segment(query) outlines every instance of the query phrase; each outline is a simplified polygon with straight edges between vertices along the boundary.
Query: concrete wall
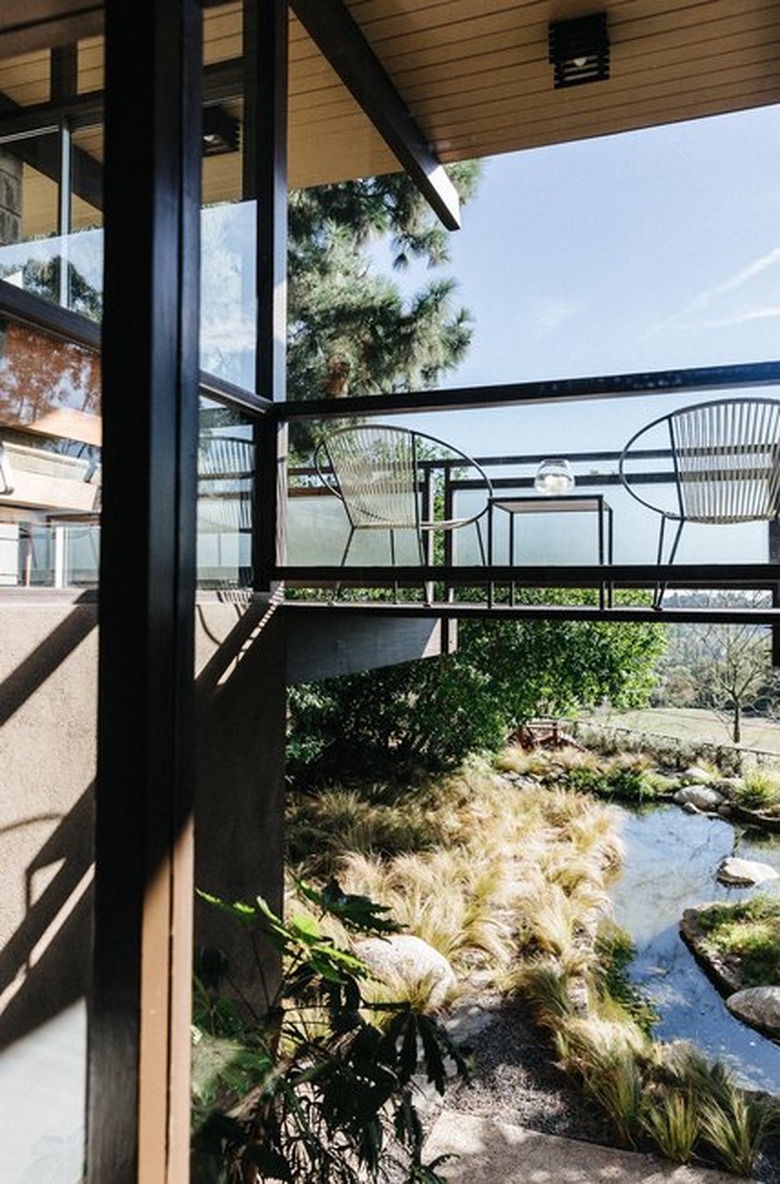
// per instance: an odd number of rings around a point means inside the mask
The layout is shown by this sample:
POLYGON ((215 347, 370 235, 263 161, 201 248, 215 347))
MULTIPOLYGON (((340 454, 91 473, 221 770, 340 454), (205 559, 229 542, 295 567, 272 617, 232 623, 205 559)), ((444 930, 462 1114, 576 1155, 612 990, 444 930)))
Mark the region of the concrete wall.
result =
MULTIPOLYGON (((86 1004, 90 961, 91 879, 97 702, 97 604, 41 590, 0 593, 0 865, 3 869, 0 926, 0 1184, 37 1179, 73 1184, 81 1180, 86 1072, 86 1004)), ((197 611, 197 647, 200 778, 197 793, 197 884, 233 899, 265 894, 277 907, 281 906, 285 704, 284 636, 278 619, 265 620, 263 606, 209 603, 197 611)), ((205 907, 198 911, 197 943, 226 948, 238 984, 261 998, 256 968, 250 962, 244 934, 205 907)))
POLYGON ((3 870, 3 891, 0 895, 0 1112, 4 1117, 0 1141, 0 1181, 10 1183, 27 1179, 56 1179, 68 1184, 81 1179, 86 1071, 86 989, 89 969, 92 842, 92 788, 95 772, 95 726, 97 635, 96 605, 38 597, 33 591, 23 603, 9 593, 0 595, 0 865, 3 870))

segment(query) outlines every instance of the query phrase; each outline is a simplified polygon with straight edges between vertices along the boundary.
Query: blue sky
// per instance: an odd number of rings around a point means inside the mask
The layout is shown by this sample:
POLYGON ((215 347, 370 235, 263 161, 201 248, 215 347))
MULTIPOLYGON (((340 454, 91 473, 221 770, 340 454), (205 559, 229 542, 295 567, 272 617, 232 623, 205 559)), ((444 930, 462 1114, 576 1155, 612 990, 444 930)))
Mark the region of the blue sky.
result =
MULTIPOLYGON (((780 359, 780 107, 753 111, 487 159, 476 198, 463 209, 463 230, 452 234, 449 273, 457 279, 459 299, 474 315, 474 338, 467 359, 441 383, 442 388, 780 359)), ((620 450, 634 431, 675 406, 709 396, 638 398, 414 417, 416 425, 475 455, 533 452, 568 456, 580 449, 620 450)), ((680 560, 714 558, 711 547, 745 560, 766 558, 765 529, 721 528, 716 541, 708 528, 698 528, 681 547, 680 560)), ((618 559, 648 560, 657 519, 612 488, 610 495, 619 510, 618 559)), ((412 288, 426 279, 420 268, 402 281, 412 288)))
POLYGON ((464 209, 462 230, 451 236, 452 273, 459 279, 461 297, 476 319, 470 356, 446 385, 513 381, 754 360, 778 356, 777 339, 780 322, 780 113, 776 107, 488 159, 476 199, 464 209))

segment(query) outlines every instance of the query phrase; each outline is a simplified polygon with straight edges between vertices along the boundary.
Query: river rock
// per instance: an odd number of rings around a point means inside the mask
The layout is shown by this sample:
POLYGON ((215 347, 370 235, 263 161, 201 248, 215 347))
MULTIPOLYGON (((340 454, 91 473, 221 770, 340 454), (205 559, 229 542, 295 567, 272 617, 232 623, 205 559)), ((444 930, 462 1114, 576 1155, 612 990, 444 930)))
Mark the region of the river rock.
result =
POLYGON ((759 862, 746 860, 735 857, 728 857, 723 860, 718 869, 716 877, 723 884, 734 886, 750 886, 763 882, 780 878, 777 871, 769 865, 759 862))
POLYGON ((686 782, 699 785, 709 785, 714 779, 715 775, 699 766, 694 765, 685 770, 682 776, 686 782))
POLYGON ((724 796, 709 786, 698 784, 690 784, 682 787, 673 794, 673 800, 683 806, 692 806, 701 811, 708 812, 716 811, 724 802, 724 796))
POLYGON ((369 970, 378 980, 391 986, 400 980, 404 983, 417 986, 424 984, 429 988, 429 1004, 434 1010, 443 1006, 448 995, 456 985, 456 977, 448 960, 425 941, 413 935, 405 934, 395 934, 384 938, 367 938, 355 943, 355 954, 365 962, 369 970))
POLYGON ((759 1029, 774 1037, 780 1036, 780 986, 761 986, 742 989, 726 999, 727 1008, 738 1018, 752 1027, 759 1029))
POLYGON ((731 800, 737 796, 744 787, 744 780, 740 777, 722 777, 712 782, 712 787, 723 795, 726 799, 731 800))

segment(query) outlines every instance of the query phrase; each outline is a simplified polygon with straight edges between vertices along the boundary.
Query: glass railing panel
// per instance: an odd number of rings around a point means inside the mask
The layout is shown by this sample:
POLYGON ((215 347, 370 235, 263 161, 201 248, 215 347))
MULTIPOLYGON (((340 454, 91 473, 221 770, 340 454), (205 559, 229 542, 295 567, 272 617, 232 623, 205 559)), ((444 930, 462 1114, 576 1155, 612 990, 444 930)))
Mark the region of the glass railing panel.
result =
POLYGON ((252 586, 252 503, 254 479, 253 423, 238 412, 204 398, 201 402, 201 420, 198 455, 197 568, 199 586, 205 588, 235 588, 252 586))
POLYGON ((60 199, 61 149, 66 146, 57 132, 6 142, 0 150, 0 173, 3 183, 4 204, 0 214, 0 279, 47 301, 98 321, 102 314, 103 235, 102 230, 103 178, 102 126, 79 129, 69 138, 70 166, 64 175, 70 179, 69 222, 64 226, 60 199))
MULTIPOLYGON (((680 408, 725 399, 773 398, 773 390, 763 387, 756 392, 740 388, 730 392, 669 394, 649 391, 644 395, 382 416, 380 422, 445 440, 449 448, 474 459, 485 475, 453 466, 438 488, 441 514, 448 497, 447 517, 461 519, 477 516, 494 565, 514 564, 520 577, 523 567, 593 566, 612 561, 616 564, 650 566, 657 562, 660 526, 667 516, 662 562, 667 562, 679 518, 679 493, 667 422, 637 440, 624 464, 625 481, 620 478, 619 459, 628 441, 647 424, 680 408), (552 457, 567 461, 574 484, 567 490, 540 491, 534 483, 541 465, 552 457)), ((291 464, 288 509, 288 561, 290 565, 392 566, 387 530, 358 530, 344 560, 350 527, 344 503, 332 494, 333 478, 315 473, 310 449, 291 464)), ((769 562, 770 521, 765 517, 737 522, 686 522, 675 557, 676 564, 760 564, 769 562)), ((468 567, 482 563, 476 524, 436 534, 452 542, 450 552, 440 540, 434 559, 468 567)), ((758 446, 755 465, 748 459, 735 477, 737 486, 748 478, 758 485, 775 480, 767 447, 758 446)), ((319 438, 344 426, 347 420, 335 418, 308 424, 308 438, 319 438)), ((410 549, 396 554, 396 564, 415 563, 416 535, 412 529, 410 549)), ((366 426, 379 422, 365 417, 366 426)))
POLYGON ((208 193, 210 200, 223 203, 207 206, 202 212, 201 317, 201 368, 217 377, 250 391, 255 389, 256 329, 255 206, 253 202, 231 203, 225 199, 232 195, 233 170, 241 167, 238 159, 225 154, 204 159, 204 196, 208 193))

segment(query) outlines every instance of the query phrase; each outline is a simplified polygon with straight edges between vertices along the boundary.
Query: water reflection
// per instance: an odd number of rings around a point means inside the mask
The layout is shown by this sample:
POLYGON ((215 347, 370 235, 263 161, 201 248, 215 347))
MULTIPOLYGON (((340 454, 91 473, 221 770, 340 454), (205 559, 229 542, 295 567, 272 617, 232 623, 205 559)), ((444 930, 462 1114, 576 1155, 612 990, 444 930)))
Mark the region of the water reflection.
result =
POLYGON ((625 867, 612 892, 616 920, 630 932, 637 951, 631 976, 644 987, 659 1011, 660 1020, 654 1032, 659 1039, 690 1039, 708 1056, 726 1061, 746 1084, 780 1094, 780 1057, 777 1045, 730 1016, 723 999, 698 966, 679 935, 679 921, 686 907, 717 900, 738 900, 762 891, 780 896, 780 880, 749 889, 720 886, 714 876, 722 859, 732 854, 766 863, 780 871, 780 834, 769 838, 740 830, 725 821, 687 813, 672 805, 639 814, 620 810, 620 829, 626 848, 625 867))

